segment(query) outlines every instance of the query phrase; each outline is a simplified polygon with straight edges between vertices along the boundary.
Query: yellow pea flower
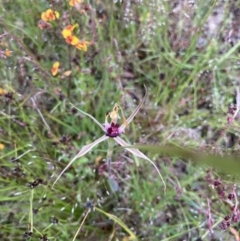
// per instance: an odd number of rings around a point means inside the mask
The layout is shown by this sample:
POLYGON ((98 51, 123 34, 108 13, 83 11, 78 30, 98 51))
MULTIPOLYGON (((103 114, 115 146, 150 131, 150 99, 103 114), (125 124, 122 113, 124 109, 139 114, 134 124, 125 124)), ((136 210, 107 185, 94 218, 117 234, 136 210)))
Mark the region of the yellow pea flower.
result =
POLYGON ((61 33, 62 33, 62 35, 65 39, 67 43, 72 45, 77 48, 77 49, 82 50, 86 52, 87 50, 87 46, 90 45, 90 42, 86 41, 80 41, 80 39, 73 34, 73 30, 77 27, 78 27, 78 24, 73 24, 75 25, 69 25, 64 28, 61 33))
POLYGON ((90 45, 90 42, 86 41, 80 41, 75 45, 74 45, 77 49, 82 50, 85 52, 87 51, 87 46, 90 45))
POLYGON ((63 29, 61 33, 62 33, 62 35, 65 39, 71 36, 72 35, 72 31, 67 29, 66 27, 65 29, 63 29))
POLYGON ((41 19, 46 22, 58 19, 60 15, 59 12, 55 11, 54 11, 51 9, 47 9, 46 11, 41 14, 41 19))
POLYGON ((1 143, 0 144, 0 150, 3 150, 5 147, 5 145, 1 143))
POLYGON ((8 93, 5 89, 1 88, 0 89, 0 96, 3 95, 4 95, 8 93))
POLYGON ((53 66, 51 70, 52 75, 55 76, 57 75, 59 69, 60 63, 59 62, 55 62, 53 65, 53 66))
POLYGON ((11 51, 7 49, 6 49, 4 53, 6 57, 10 57, 12 53, 12 51, 11 51))
POLYGON ((76 36, 72 35, 73 36, 70 36, 65 39, 68 44, 74 45, 78 44, 79 40, 76 36))
POLYGON ((82 0, 70 0, 69 3, 70 6, 74 7, 74 6, 79 4, 82 3, 82 0))
POLYGON ((71 45, 76 46, 80 41, 78 37, 74 36, 72 36, 71 45))
POLYGON ((75 28, 78 27, 78 24, 73 24, 75 25, 68 25, 63 29, 61 33, 62 33, 62 35, 65 39, 70 36, 72 36, 72 33, 75 28))

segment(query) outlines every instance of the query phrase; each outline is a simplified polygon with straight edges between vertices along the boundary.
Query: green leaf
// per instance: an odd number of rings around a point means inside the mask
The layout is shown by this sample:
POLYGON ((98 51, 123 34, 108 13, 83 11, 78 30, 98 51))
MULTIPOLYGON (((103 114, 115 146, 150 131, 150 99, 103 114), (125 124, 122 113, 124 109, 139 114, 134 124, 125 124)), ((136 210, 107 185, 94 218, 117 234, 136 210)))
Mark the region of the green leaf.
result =
POLYGON ((165 145, 167 146, 151 145, 134 145, 136 146, 132 146, 132 147, 151 152, 166 156, 178 157, 186 159, 195 163, 198 165, 208 165, 213 168, 227 174, 235 175, 239 175, 240 165, 240 158, 236 155, 231 154, 227 154, 223 155, 217 154, 204 153, 204 151, 194 150, 186 148, 180 148, 175 146, 165 145))

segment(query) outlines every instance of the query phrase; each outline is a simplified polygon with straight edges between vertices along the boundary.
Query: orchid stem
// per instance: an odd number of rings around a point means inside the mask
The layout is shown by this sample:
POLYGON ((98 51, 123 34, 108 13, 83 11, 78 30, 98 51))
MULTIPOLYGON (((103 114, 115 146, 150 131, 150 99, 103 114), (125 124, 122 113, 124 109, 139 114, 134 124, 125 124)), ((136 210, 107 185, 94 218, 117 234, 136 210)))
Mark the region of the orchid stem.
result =
POLYGON ((107 159, 107 165, 109 178, 111 178, 111 163, 113 151, 114 145, 115 143, 113 139, 111 138, 108 139, 108 144, 107 159))

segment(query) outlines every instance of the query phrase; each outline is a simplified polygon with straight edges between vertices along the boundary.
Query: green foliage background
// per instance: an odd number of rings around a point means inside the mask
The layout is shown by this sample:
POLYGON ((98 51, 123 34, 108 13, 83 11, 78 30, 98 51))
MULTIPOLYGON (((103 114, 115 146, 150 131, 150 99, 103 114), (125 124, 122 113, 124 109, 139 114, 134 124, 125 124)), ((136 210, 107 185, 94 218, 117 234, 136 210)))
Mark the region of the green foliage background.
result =
MULTIPOLYGON (((220 230, 219 224, 229 212, 229 207, 206 178, 207 170, 212 168, 212 178, 222 180, 228 194, 235 183, 238 191, 239 177, 239 111, 240 105, 239 92, 239 41, 237 24, 239 19, 239 1, 202 0, 190 1, 167 1, 157 0, 129 1, 85 1, 77 8, 69 6, 68 1, 4 0, 0 2, 0 88, 6 92, 0 94, 0 143, 6 147, 0 151, 0 240, 72 240, 82 222, 77 240, 205 240, 208 236, 217 241, 221 237, 227 240, 235 240, 233 232, 220 230), (121 148, 115 147, 112 169, 117 190, 111 190, 107 173, 99 173, 107 151, 107 143, 102 143, 87 155, 77 160, 52 189, 52 184, 60 172, 82 147, 98 138, 103 134, 99 127, 88 118, 72 110, 71 102, 103 123, 106 113, 111 110, 115 102, 120 103, 127 117, 143 97, 145 85, 149 91, 148 99, 122 138, 135 144, 155 162, 167 183, 167 193, 163 194, 163 187, 154 168, 144 160, 137 160, 121 148), (64 27, 75 22, 80 26, 74 32, 80 39, 92 42, 87 52, 82 52, 67 44, 60 33, 64 27), (50 22, 44 30, 38 27, 42 12, 50 8, 60 12, 60 19, 50 22), (207 212, 207 198, 211 201, 214 234, 210 234, 207 212), (54 61, 60 61, 60 68, 57 76, 50 75, 54 61), (6 57, 5 52, 8 48, 12 56, 6 57), (71 71, 69 77, 65 71, 71 71)), ((237 223, 231 225, 236 231, 240 227, 237 223)))

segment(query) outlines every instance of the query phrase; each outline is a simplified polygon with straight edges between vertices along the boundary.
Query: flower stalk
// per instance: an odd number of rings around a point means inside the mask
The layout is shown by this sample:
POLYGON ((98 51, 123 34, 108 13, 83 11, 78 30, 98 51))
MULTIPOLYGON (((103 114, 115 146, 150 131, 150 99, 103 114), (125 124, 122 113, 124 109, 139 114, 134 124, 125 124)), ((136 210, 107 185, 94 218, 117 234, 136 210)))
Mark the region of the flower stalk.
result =
POLYGON ((107 159, 107 165, 109 178, 111 178, 111 163, 113 151, 115 143, 112 138, 109 138, 108 140, 108 144, 107 159))

